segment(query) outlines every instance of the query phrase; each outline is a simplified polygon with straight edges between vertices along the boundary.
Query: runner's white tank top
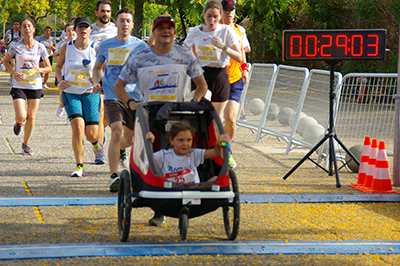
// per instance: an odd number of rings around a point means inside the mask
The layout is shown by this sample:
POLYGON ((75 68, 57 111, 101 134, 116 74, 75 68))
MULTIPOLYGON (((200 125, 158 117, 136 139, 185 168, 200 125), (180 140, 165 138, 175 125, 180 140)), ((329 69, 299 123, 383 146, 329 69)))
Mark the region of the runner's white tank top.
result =
POLYGON ((93 89, 93 86, 89 79, 91 76, 92 78, 93 68, 96 60, 95 55, 96 54, 95 47, 95 42, 92 41, 86 49, 82 50, 77 49, 74 44, 75 41, 71 41, 67 43, 65 56, 64 71, 65 75, 64 79, 69 81, 69 87, 63 91, 75 94, 82 94, 93 89))

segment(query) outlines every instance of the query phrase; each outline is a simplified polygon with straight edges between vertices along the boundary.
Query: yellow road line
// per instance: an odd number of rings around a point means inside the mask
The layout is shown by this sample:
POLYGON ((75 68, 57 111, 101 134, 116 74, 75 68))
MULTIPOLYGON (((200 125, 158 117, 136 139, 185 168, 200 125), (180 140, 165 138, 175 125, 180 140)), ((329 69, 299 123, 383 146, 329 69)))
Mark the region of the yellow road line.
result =
MULTIPOLYGON (((41 214, 40 210, 38 206, 34 206, 33 208, 34 208, 36 215, 39 221, 39 222, 44 223, 45 223, 45 222, 41 214)), ((23 184, 28 194, 28 195, 32 197, 33 195, 26 182, 25 181, 21 181, 23 184)))
POLYGON ((12 153, 15 154, 15 153, 7 137, 5 137, 5 140, 8 145, 9 148, 12 153))

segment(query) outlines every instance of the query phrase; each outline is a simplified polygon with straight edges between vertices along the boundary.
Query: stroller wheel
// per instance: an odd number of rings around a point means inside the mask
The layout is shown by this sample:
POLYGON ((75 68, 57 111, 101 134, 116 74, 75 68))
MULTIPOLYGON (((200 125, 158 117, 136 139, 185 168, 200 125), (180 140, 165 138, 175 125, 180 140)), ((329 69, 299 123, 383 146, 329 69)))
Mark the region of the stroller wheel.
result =
POLYGON ((223 214, 225 230, 227 235, 230 240, 235 240, 237 236, 239 231, 240 217, 240 204, 239 187, 235 172, 232 170, 230 170, 229 173, 231 184, 230 184, 232 192, 235 192, 235 196, 233 199, 229 199, 223 207, 223 214))
POLYGON ((129 236, 130 227, 131 223, 131 215, 132 203, 130 195, 131 194, 130 179, 130 175, 127 170, 123 170, 121 173, 119 188, 118 193, 118 221, 119 237, 122 242, 126 242, 129 236))
POLYGON ((182 241, 186 240, 187 236, 188 225, 189 221, 188 214, 184 212, 180 214, 179 221, 180 237, 182 241))

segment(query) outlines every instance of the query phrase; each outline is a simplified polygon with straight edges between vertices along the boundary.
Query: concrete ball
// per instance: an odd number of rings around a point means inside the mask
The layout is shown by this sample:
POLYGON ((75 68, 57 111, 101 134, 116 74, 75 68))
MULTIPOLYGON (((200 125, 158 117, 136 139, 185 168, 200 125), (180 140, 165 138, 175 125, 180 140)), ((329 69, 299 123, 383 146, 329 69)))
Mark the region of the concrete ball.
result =
MULTIPOLYGON (((289 126, 293 126, 294 121, 296 113, 295 113, 291 114, 291 115, 289 119, 289 126)), ((304 112, 300 112, 298 119, 301 120, 299 119, 303 119, 302 118, 307 116, 304 112)))
POLYGON ((258 115, 262 113, 265 105, 263 101, 262 100, 258 98, 253 98, 249 103, 249 108, 250 112, 254 115, 258 115))
POLYGON ((312 124, 313 125, 308 125, 305 129, 303 133, 303 137, 305 141, 311 144, 314 144, 316 139, 322 134, 324 134, 325 130, 323 126, 319 124, 316 125, 312 124))
POLYGON ((301 118, 298 123, 297 128, 297 133, 301 136, 303 136, 304 131, 307 126, 310 125, 317 125, 318 123, 313 117, 307 116, 302 118, 301 118))
POLYGON ((281 108, 278 114, 278 120, 281 125, 285 126, 289 125, 289 120, 290 116, 294 113, 294 110, 288 107, 286 107, 282 109, 281 108))
POLYGON ((277 119, 278 117, 279 111, 280 113, 280 109, 278 105, 274 103, 270 103, 267 116, 267 120, 273 121, 277 119))
MULTIPOLYGON (((359 161, 360 162, 361 160, 363 148, 363 145, 361 144, 357 145, 356 145, 349 148, 349 150, 359 161)), ((353 160, 351 160, 351 157, 346 153, 345 159, 347 163, 347 161, 349 161, 347 165, 354 173, 358 173, 359 167, 359 165, 353 160)))

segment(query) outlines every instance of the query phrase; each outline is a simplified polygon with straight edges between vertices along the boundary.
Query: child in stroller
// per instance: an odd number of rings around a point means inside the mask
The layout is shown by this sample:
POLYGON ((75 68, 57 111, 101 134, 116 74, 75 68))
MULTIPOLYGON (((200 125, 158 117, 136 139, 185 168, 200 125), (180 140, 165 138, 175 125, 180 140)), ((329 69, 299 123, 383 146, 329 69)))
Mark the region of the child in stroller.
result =
MULTIPOLYGON (((228 143, 229 139, 225 134, 221 134, 214 149, 195 149, 192 147, 195 130, 187 121, 180 121, 173 124, 169 132, 169 144, 172 148, 160 150, 154 153, 155 160, 161 171, 169 181, 180 183, 200 183, 197 167, 204 162, 204 159, 209 159, 221 156, 223 142, 228 143)), ((155 138, 152 132, 148 132, 146 135, 146 140, 150 139, 153 144, 155 138)), ((214 176, 207 182, 215 181, 218 176, 214 176)))

